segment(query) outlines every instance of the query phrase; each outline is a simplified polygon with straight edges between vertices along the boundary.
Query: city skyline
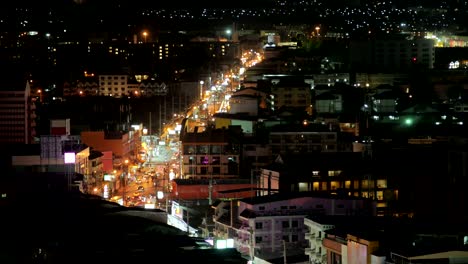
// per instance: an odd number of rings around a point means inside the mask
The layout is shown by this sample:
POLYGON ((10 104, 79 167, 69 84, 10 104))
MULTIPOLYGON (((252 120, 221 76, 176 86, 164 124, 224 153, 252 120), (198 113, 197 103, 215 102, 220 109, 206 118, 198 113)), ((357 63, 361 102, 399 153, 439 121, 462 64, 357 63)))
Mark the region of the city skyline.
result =
POLYGON ((18 1, 25 7, 0 11, 0 78, 0 137, 1 145, 0 207, 7 221, 0 226, 7 236, 0 248, 0 262, 55 263, 91 261, 159 261, 160 256, 177 257, 184 262, 206 256, 206 263, 245 262, 337 264, 342 263, 404 263, 403 259, 427 258, 434 262, 460 257, 468 260, 468 221, 467 170, 468 59, 464 1, 307 1, 167 2, 72 0, 43 2, 18 1), (225 255, 213 247, 232 247, 225 255))

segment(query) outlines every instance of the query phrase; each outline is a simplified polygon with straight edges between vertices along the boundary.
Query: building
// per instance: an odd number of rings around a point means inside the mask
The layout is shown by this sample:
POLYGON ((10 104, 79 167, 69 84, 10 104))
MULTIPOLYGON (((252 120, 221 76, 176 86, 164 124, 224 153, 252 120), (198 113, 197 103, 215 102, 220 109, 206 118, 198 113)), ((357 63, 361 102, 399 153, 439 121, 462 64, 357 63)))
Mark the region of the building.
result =
POLYGON ((8 144, 12 143, 25 144, 29 144, 34 143, 34 138, 36 135, 36 104, 37 97, 32 97, 30 83, 24 78, 16 78, 13 76, 9 76, 3 79, 2 83, 0 86, 0 144, 8 144))
POLYGON ((306 239, 309 243, 304 252, 309 256, 309 263, 402 263, 419 263, 423 264, 436 263, 465 263, 467 258, 466 243, 464 238, 466 234, 466 223, 461 223, 447 226, 447 222, 430 219, 386 218, 367 216, 345 216, 309 215, 303 220, 306 227, 306 239))
POLYGON ((276 194, 242 199, 231 204, 227 203, 220 204, 216 207, 214 217, 215 226, 214 233, 215 237, 233 237, 237 248, 243 255, 250 256, 250 259, 273 259, 284 255, 285 247, 287 256, 298 255, 304 255, 304 249, 308 246, 305 237, 306 229, 304 225, 304 218, 308 215, 336 215, 375 214, 375 204, 368 199, 322 195, 315 195, 309 192, 302 193, 276 194))
POLYGON ((298 77, 290 76, 291 77, 277 78, 279 79, 272 78, 272 87, 271 92, 274 96, 274 109, 286 108, 290 108, 299 109, 311 115, 312 113, 312 88, 313 80, 298 77))
POLYGON ((99 90, 100 88, 99 94, 101 95, 108 96, 121 97, 128 96, 130 91, 129 92, 128 86, 129 80, 129 76, 125 74, 113 74, 111 75, 99 75, 99 90))
POLYGON ((226 179, 239 177, 239 167, 241 150, 240 145, 240 131, 233 126, 228 129, 219 129, 209 128, 205 131, 200 133, 194 132, 181 132, 180 138, 182 146, 182 153, 183 159, 181 172, 184 179, 226 179))
POLYGON ((103 152, 107 151, 111 151, 117 160, 115 160, 117 163, 122 162, 123 159, 128 158, 136 158, 138 154, 138 150, 141 139, 140 141, 141 134, 138 129, 126 132, 85 131, 81 131, 81 139, 83 143, 91 147, 95 150, 103 152))
POLYGON ((84 192, 88 192, 87 185, 88 178, 91 174, 90 171, 91 167, 89 162, 90 150, 88 146, 82 144, 76 136, 71 136, 43 135, 40 139, 40 144, 33 144, 33 148, 25 149, 25 147, 17 149, 11 156, 11 164, 15 171, 22 172, 38 173, 47 172, 59 174, 61 173, 64 178, 62 181, 68 181, 68 188, 77 188, 84 192))
POLYGON ((303 220, 307 230, 305 236, 309 246, 305 250, 305 254, 309 256, 309 263, 375 263, 371 261, 371 254, 376 252, 379 247, 379 240, 383 237, 375 236, 370 240, 369 235, 372 231, 373 225, 376 221, 376 218, 365 216, 326 216, 328 215, 314 216, 310 215, 303 220), (360 230, 367 225, 369 232, 364 237, 362 232, 356 232, 356 230, 360 230), (353 235, 341 233, 337 231, 346 226, 346 231, 354 234, 353 235))
POLYGON ((427 69, 431 69, 434 67, 435 57, 435 44, 433 39, 417 38, 410 39, 396 38, 394 39, 379 39, 364 41, 352 41, 350 45, 350 62, 352 67, 359 70, 370 70, 374 72, 378 70, 388 72, 394 71, 403 72, 411 68, 415 65, 419 65, 427 69))
POLYGON ((63 96, 65 97, 76 96, 96 96, 100 95, 99 83, 98 78, 93 76, 94 77, 86 77, 85 79, 76 81, 77 82, 65 82, 63 85, 63 96))
POLYGON ((171 197, 176 200, 180 199, 185 200, 206 200, 213 201, 217 199, 238 199, 255 196, 255 187, 250 180, 244 179, 222 179, 206 180, 208 179, 198 180, 174 179, 171 183, 171 197))

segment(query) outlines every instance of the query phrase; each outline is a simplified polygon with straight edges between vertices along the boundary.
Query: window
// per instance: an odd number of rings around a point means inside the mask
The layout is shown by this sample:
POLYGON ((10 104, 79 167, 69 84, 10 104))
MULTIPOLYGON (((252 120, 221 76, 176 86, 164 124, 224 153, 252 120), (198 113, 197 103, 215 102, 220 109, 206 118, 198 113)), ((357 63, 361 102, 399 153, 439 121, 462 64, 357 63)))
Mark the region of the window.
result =
POLYGON ((318 204, 317 203, 316 208, 322 209, 323 207, 323 205, 322 204, 318 204))
POLYGON ((341 261, 341 255, 337 253, 333 252, 332 251, 330 255, 331 263, 334 264, 339 264, 343 263, 341 261))
POLYGON ((377 180, 377 188, 387 188, 387 181, 384 179, 381 179, 377 180))
POLYGON ((281 208, 280 206, 281 210, 287 210, 288 207, 286 206, 281 206, 281 208))
POLYGON ((282 240, 286 242, 291 242, 289 240, 289 236, 287 235, 283 235, 282 238, 282 240))
POLYGON ((329 183, 325 182, 322 182, 321 185, 322 190, 326 191, 327 189, 327 184, 329 183))
POLYGON ((294 235, 294 233, 291 237, 291 241, 293 242, 297 242, 298 240, 298 235, 294 235))
POLYGON ((186 153, 189 154, 193 154, 195 153, 195 149, 194 146, 187 146, 189 147, 185 146, 187 147, 183 147, 186 148, 186 153))
POLYGON ((300 182, 298 183, 299 191, 300 192, 310 191, 309 190, 309 184, 306 182, 300 182))
POLYGON ((206 165, 209 164, 209 161, 207 156, 203 156, 205 157, 200 157, 200 164, 206 165))
POLYGON ((214 154, 220 154, 221 152, 221 146, 211 146, 211 153, 214 154))
POLYGON ((292 223, 292 227, 294 228, 298 227, 298 221, 297 220, 293 220, 292 223))
POLYGON ((328 171, 328 176, 338 176, 340 175, 342 171, 340 170, 330 170, 332 171, 328 171))
POLYGON ((351 183, 351 181, 345 181, 345 187, 346 189, 350 189, 351 183))
POLYGON ((263 229, 263 223, 262 222, 259 222, 255 223, 256 230, 257 229, 263 229))
POLYGON ((319 176, 319 171, 312 171, 312 175, 315 176, 319 176))
POLYGON ((313 182, 313 189, 314 191, 318 191, 319 189, 319 182, 313 182))
POLYGON ((264 206, 260 206, 259 209, 260 210, 265 210, 265 207, 264 206))
POLYGON ((208 146, 204 145, 206 146, 197 146, 198 153, 203 154, 208 154, 208 150, 209 150, 208 146))
POLYGON ((354 188, 355 189, 359 189, 359 180, 355 180, 354 183, 353 189, 354 188))
POLYGON ((336 190, 340 188, 340 182, 336 181, 334 181, 330 182, 331 191, 332 190, 336 190))
POLYGON ((200 174, 204 175, 208 174, 208 167, 204 166, 202 167, 200 167, 200 174))
POLYGON ((377 200, 382 201, 383 199, 383 191, 377 191, 377 200))
POLYGON ((282 228, 289 228, 289 221, 282 221, 282 228))
POLYGON ((262 237, 258 236, 255 237, 255 242, 257 243, 261 243, 262 241, 262 237))

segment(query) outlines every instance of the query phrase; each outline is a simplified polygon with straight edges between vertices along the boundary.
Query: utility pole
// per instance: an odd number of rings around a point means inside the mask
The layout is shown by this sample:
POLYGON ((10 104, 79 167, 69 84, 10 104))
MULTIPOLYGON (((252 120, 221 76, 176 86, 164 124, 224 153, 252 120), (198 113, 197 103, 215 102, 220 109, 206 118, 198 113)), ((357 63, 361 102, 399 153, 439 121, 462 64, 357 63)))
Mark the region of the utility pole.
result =
POLYGON ((252 227, 249 227, 249 250, 250 260, 252 264, 254 260, 254 246, 253 242, 254 244, 253 235, 253 231, 252 227))
POLYGON ((209 201, 209 205, 213 204, 212 203, 212 190, 213 186, 212 181, 212 177, 210 177, 209 184, 208 189, 209 187, 209 195, 208 199, 209 201))
POLYGON ((283 241, 283 258, 284 264, 287 264, 287 260, 286 249, 286 242, 285 240, 281 240, 283 241))
POLYGON ((149 135, 153 134, 152 133, 152 128, 151 130, 152 124, 152 114, 150 110, 149 115, 149 135))

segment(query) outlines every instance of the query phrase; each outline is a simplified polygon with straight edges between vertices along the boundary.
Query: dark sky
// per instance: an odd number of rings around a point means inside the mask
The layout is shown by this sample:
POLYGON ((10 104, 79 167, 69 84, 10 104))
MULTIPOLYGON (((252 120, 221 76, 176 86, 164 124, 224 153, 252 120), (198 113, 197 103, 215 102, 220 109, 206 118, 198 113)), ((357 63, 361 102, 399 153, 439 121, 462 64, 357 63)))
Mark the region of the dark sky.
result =
POLYGON ((75 4, 79 4, 91 6, 108 7, 115 6, 119 4, 133 8, 146 7, 171 7, 183 9, 186 8, 220 7, 257 7, 272 6, 275 1, 273 0, 203 0, 178 0, 174 1, 146 0, 46 0, 42 1, 34 0, 18 0, 11 4, 19 6, 61 6, 75 4))

